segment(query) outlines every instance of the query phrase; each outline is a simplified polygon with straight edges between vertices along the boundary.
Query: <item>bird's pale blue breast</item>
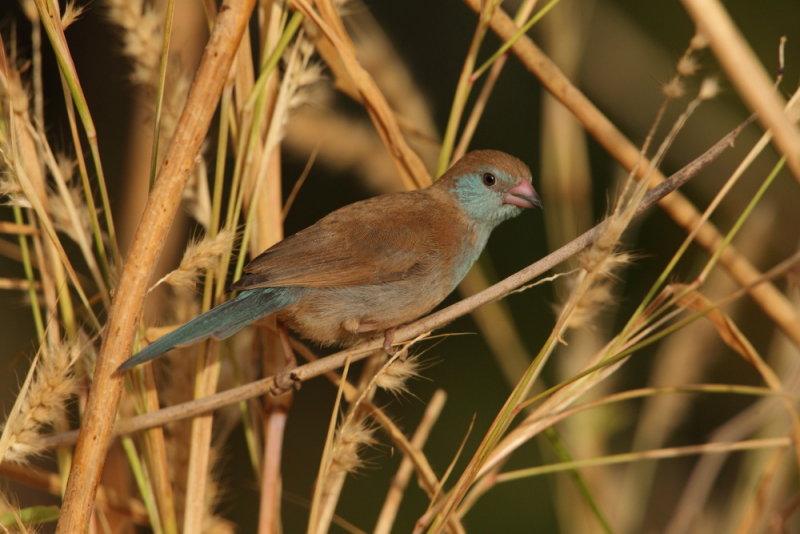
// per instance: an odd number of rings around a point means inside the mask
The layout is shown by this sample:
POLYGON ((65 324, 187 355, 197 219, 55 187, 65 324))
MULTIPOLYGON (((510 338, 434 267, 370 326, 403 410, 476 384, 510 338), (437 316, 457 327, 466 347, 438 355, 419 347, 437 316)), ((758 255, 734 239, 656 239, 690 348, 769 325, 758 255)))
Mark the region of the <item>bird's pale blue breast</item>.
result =
POLYGON ((453 287, 460 283, 477 260, 485 247, 489 237, 490 231, 481 226, 477 225, 474 228, 475 233, 467 241, 463 253, 454 264, 453 281, 453 287))

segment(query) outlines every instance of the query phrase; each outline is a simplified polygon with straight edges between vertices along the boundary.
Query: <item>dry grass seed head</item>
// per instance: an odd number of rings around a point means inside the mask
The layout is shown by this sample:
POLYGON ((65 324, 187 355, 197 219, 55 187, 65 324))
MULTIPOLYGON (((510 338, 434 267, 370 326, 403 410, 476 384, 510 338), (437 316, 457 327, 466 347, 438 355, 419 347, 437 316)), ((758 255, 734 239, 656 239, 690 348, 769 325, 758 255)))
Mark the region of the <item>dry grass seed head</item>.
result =
POLYGON ((298 69, 297 75, 297 85, 294 93, 291 97, 289 103, 290 109, 295 109, 304 105, 317 105, 328 100, 331 93, 324 86, 324 82, 326 77, 324 73, 324 67, 321 63, 314 61, 308 61, 302 69, 298 69))
MULTIPOLYGON (((160 129, 164 144, 171 139, 177 124, 179 111, 183 109, 191 84, 191 78, 184 72, 178 72, 174 70, 170 70, 167 75, 161 119, 160 129)), ((205 161, 201 154, 206 151, 203 148, 195 163, 195 167, 201 164, 205 166, 205 161)), ((163 150, 159 153, 163 157, 163 150)))
POLYGON ((319 88, 323 79, 321 65, 310 60, 315 50, 307 38, 301 36, 293 47, 287 48, 282 59, 285 71, 282 79, 276 106, 272 116, 272 122, 279 127, 278 134, 282 140, 287 134, 287 128, 292 112, 305 105, 311 103, 318 105, 317 96, 321 94, 319 88))
POLYGON ((363 447, 372 445, 376 442, 373 436, 374 429, 369 426, 364 419, 357 420, 353 417, 347 417, 337 431, 332 450, 332 460, 331 467, 334 472, 354 472, 363 466, 363 461, 358 454, 363 447))
MULTIPOLYGON (((619 279, 613 272, 631 262, 633 255, 615 251, 618 234, 608 231, 603 233, 595 244, 578 257, 579 266, 586 271, 588 276, 592 276, 592 283, 576 303, 567 322, 567 327, 574 328, 587 325, 602 310, 616 301, 612 293, 615 282, 619 279)), ((609 221, 620 218, 612 216, 609 221)), ((570 279, 572 284, 576 283, 576 279, 570 279)))
POLYGON ((57 168, 64 181, 68 183, 72 181, 77 167, 77 161, 66 154, 60 152, 56 152, 55 157, 57 168))
POLYGON ((613 250, 602 251, 590 249, 578 257, 579 267, 597 276, 602 277, 614 277, 614 271, 619 268, 630 263, 633 258, 632 254, 621 252, 617 252, 613 250))
MULTIPOLYGON (((162 49, 163 18, 157 9, 140 0, 107 0, 107 13, 110 20, 122 30, 122 53, 131 60, 133 67, 131 78, 132 82, 154 92, 158 86, 162 49)), ((165 85, 164 98, 160 120, 160 131, 165 143, 169 141, 177 124, 178 114, 183 107, 191 82, 190 78, 178 68, 173 67, 168 70, 165 85)), ((189 199, 189 212, 208 228, 205 213, 194 209, 189 199)), ((204 180, 206 174, 201 173, 204 180)))
POLYGON ((123 52, 133 63, 132 80, 136 83, 145 85, 149 87, 155 87, 157 83, 161 55, 162 29, 162 19, 154 9, 141 0, 106 0, 108 18, 122 29, 123 52))
POLYGON ((715 98, 719 94, 720 90, 720 86, 718 78, 711 76, 704 79, 701 84, 698 94, 698 98, 701 100, 709 100, 715 98))
MULTIPOLYGON (((592 285, 588 286, 574 303, 565 323, 567 328, 573 328, 581 326, 587 326, 591 319, 599 313, 600 309, 610 302, 610 288, 607 281, 601 278, 595 281, 592 285)), ((579 271, 579 276, 569 277, 564 280, 565 297, 561 301, 551 305, 556 316, 561 316, 566 313, 568 305, 574 298, 574 293, 586 276, 585 272, 579 271)))
POLYGON ((616 212, 606 218, 606 226, 591 246, 578 256, 578 265, 589 273, 599 272, 601 273, 609 270, 620 263, 631 259, 623 256, 620 261, 611 259, 615 255, 619 240, 629 221, 621 211, 625 210, 624 201, 622 198, 616 212))
POLYGON ((700 64, 696 61, 694 57, 687 53, 679 59, 676 68, 677 74, 682 77, 686 77, 694 75, 700 68, 700 64))
POLYGON ((48 190, 49 212, 55 228, 70 237, 74 242, 79 243, 81 239, 81 235, 88 236, 92 234, 90 215, 84 199, 82 187, 78 184, 70 184, 67 188, 67 193, 70 197, 72 205, 78 208, 75 213, 79 219, 73 220, 72 211, 67 207, 68 199, 65 199, 58 191, 48 190))
POLYGON ((675 76, 666 84, 662 88, 662 92, 666 99, 678 99, 682 97, 686 92, 686 90, 683 81, 677 76, 675 76))
POLYGON ((40 449, 39 443, 40 431, 53 426, 57 422, 63 421, 66 416, 66 401, 77 391, 78 383, 73 372, 73 365, 80 353, 80 343, 58 345, 53 348, 45 348, 38 362, 34 377, 26 393, 19 411, 12 421, 7 421, 3 428, 3 433, 10 432, 7 448, 3 461, 24 463, 29 457, 38 453, 40 449))
POLYGON ((376 377, 375 383, 376 387, 387 391, 396 397, 408 393, 407 382, 411 379, 421 376, 419 372, 421 367, 418 354, 404 358, 395 358, 387 365, 382 368, 376 377))
POLYGON ((67 4, 61 18, 61 22, 64 29, 66 29, 80 18, 86 9, 85 5, 81 6, 77 5, 75 1, 71 1, 67 3, 67 4))
POLYGON ((2 97, 2 108, 5 114, 7 110, 15 114, 26 113, 29 108, 29 96, 27 91, 22 83, 18 70, 9 68, 7 73, 0 71, 0 97, 2 97))
POLYGON ((213 533, 222 534, 235 532, 234 524, 216 513, 220 502, 226 499, 226 489, 219 483, 220 475, 220 449, 215 437, 215 442, 210 449, 209 454, 210 456, 208 465, 210 471, 209 475, 206 479, 206 489, 204 493, 206 504, 204 512, 203 526, 202 530, 204 534, 213 533))
POLYGON ((289 100, 289 109, 295 109, 306 104, 318 105, 328 99, 329 92, 324 87, 327 79, 324 73, 325 66, 320 62, 313 60, 314 48, 313 44, 307 37, 303 36, 297 42, 297 52, 300 56, 300 61, 292 61, 291 57, 295 52, 290 49, 284 54, 283 60, 286 71, 285 75, 286 81, 292 88, 289 100))
POLYGON ((610 279, 600 279, 587 289, 578 301, 572 311, 566 323, 569 328, 573 328, 589 326, 597 315, 604 309, 611 305, 615 300, 612 294, 612 290, 614 285, 610 279))
MULTIPOLYGON (((167 437, 167 453, 174 483, 173 488, 174 490, 176 509, 180 523, 183 519, 188 475, 190 449, 187 445, 191 439, 191 423, 186 421, 178 421, 168 426, 169 430, 167 437)), ((218 482, 219 448, 216 444, 212 444, 208 451, 209 457, 208 462, 209 476, 205 478, 203 517, 203 525, 202 532, 216 532, 223 533, 232 532, 232 525, 226 520, 214 514, 215 510, 220 501, 224 499, 224 491, 218 482)))
POLYGON ((31 203, 22 192, 18 183, 13 176, 13 172, 9 169, 4 171, 0 170, 0 199, 0 203, 7 206, 15 206, 23 208, 31 208, 31 203))
POLYGON ((233 233, 228 230, 222 230, 214 238, 207 237, 189 244, 178 268, 169 273, 158 281, 150 290, 155 288, 162 283, 166 283, 176 287, 182 287, 193 288, 196 284, 198 277, 203 271, 215 267, 220 257, 231 249, 233 245, 233 233))

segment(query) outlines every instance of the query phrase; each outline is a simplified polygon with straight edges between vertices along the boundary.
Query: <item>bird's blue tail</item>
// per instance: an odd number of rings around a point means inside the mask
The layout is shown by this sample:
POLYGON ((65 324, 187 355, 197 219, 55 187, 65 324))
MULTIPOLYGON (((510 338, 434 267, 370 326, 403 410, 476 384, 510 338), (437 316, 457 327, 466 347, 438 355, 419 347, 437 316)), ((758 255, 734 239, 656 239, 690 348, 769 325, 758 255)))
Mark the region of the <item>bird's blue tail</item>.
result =
POLYGON ((236 297, 213 308, 158 339, 134 355, 120 366, 118 370, 123 371, 145 362, 149 361, 176 347, 190 345, 209 338, 225 339, 258 319, 274 312, 297 301, 303 292, 302 288, 259 288, 243 291, 236 297))

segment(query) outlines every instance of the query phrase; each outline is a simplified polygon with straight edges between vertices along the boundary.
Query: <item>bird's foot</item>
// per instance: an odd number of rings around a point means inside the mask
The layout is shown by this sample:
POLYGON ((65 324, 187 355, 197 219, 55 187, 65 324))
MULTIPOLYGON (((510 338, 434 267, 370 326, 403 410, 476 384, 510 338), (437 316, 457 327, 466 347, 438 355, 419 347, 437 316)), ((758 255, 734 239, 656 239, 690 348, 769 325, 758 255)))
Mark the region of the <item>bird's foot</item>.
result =
POLYGON ((285 393, 291 390, 297 391, 301 388, 302 382, 301 378, 292 370, 288 370, 277 374, 273 377, 273 383, 270 387, 270 392, 274 397, 285 393))
POLYGON ((294 353, 286 326, 282 322, 277 322, 279 338, 285 358, 283 370, 275 375, 273 379, 273 384, 270 388, 270 392, 276 396, 292 390, 298 391, 301 387, 302 381, 294 370, 297 368, 297 360, 294 353))
MULTIPOLYGON (((354 318, 349 318, 341 323, 341 327, 346 331, 355 334, 362 334, 374 332, 379 329, 373 321, 364 321, 354 318)), ((384 336, 383 349, 389 356, 393 356, 398 350, 393 344, 394 335, 396 328, 389 328, 384 331, 384 336)))

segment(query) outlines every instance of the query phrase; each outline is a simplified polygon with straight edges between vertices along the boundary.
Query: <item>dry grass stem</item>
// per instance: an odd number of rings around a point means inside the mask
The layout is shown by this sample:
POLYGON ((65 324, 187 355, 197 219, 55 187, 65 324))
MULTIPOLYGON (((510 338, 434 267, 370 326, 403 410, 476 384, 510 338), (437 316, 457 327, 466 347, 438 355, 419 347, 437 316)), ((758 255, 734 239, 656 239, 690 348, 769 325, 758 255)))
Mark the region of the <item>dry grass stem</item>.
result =
POLYGON ((688 455, 709 454, 727 454, 734 451, 780 448, 784 448, 791 445, 789 438, 781 437, 725 442, 717 442, 647 451, 641 451, 618 455, 611 455, 596 459, 576 461, 568 465, 560 464, 549 466, 544 466, 517 471, 510 471, 497 476, 497 482, 505 482, 524 477, 534 476, 568 469, 592 467, 617 463, 669 458, 675 458, 688 455))
POLYGON ((267 419, 265 426, 263 469, 261 475, 261 500, 259 510, 259 533, 276 532, 280 531, 282 486, 280 474, 283 440, 287 418, 286 410, 281 407, 268 408, 267 419))

